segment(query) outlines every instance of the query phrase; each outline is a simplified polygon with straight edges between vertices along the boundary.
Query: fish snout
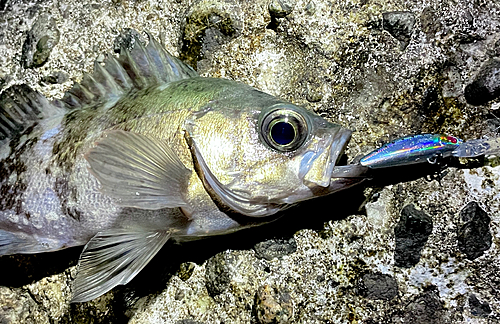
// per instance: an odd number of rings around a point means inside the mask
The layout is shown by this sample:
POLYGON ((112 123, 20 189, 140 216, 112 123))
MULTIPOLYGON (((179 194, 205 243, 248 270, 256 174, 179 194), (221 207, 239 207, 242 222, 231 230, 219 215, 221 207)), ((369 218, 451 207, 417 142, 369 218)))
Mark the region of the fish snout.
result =
POLYGON ((323 135, 312 139, 308 149, 303 156, 300 170, 300 174, 303 174, 303 180, 306 185, 311 188, 319 186, 324 188, 329 187, 333 171, 335 166, 345 150, 350 139, 351 135, 351 131, 343 128, 337 129, 329 128, 323 129, 323 135))

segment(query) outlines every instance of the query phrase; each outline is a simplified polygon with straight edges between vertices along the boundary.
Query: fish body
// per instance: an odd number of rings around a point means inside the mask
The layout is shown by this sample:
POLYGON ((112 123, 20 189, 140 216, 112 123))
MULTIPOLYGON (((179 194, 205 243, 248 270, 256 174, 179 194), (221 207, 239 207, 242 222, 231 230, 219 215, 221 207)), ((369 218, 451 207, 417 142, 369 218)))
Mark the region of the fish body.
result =
POLYGON ((123 50, 119 58, 109 57, 103 66, 96 63, 93 74, 87 75, 60 99, 51 102, 25 86, 16 86, 4 95, 0 105, 0 158, 1 162, 0 233, 0 254, 48 252, 67 247, 86 244, 79 263, 79 271, 74 284, 74 301, 83 301, 95 298, 119 284, 125 284, 140 271, 168 239, 183 241, 227 233, 268 222, 279 212, 301 201, 332 193, 363 181, 364 167, 342 168, 342 175, 335 176, 335 167, 349 140, 351 132, 304 109, 243 84, 228 80, 199 77, 195 71, 167 53, 152 37, 147 47, 137 41, 134 50, 123 50))

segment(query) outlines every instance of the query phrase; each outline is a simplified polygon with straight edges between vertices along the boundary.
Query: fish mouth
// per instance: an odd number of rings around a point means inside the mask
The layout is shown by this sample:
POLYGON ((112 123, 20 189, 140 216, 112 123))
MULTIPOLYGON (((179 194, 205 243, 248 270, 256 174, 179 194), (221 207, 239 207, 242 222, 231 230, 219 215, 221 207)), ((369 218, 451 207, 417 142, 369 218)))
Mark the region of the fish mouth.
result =
POLYGON ((347 129, 342 128, 335 131, 326 129, 324 134, 315 140, 309 145, 309 149, 303 154, 303 158, 300 166, 299 175, 307 186, 311 188, 319 186, 324 188, 329 187, 334 172, 334 168, 345 150, 350 140, 352 132, 347 129))

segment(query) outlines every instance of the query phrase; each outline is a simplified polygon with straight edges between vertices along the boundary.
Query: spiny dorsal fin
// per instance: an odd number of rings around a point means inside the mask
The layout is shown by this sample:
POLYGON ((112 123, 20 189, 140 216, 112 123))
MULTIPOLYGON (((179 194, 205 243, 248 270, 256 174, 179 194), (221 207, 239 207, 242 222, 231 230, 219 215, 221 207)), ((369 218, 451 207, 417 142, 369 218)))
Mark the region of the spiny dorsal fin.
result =
POLYGON ((119 97, 133 89, 143 89, 152 86, 197 76, 197 72, 177 58, 169 54, 149 33, 149 42, 146 47, 136 37, 134 49, 130 50, 123 47, 118 59, 111 55, 106 58, 103 65, 96 62, 93 73, 84 75, 80 84, 76 84, 66 93, 62 99, 54 101, 56 105, 72 109, 103 102, 119 97))
POLYGON ((0 142, 8 138, 11 138, 14 133, 21 133, 41 119, 55 115, 58 111, 43 95, 24 84, 19 85, 14 85, 5 90, 0 97, 0 142))

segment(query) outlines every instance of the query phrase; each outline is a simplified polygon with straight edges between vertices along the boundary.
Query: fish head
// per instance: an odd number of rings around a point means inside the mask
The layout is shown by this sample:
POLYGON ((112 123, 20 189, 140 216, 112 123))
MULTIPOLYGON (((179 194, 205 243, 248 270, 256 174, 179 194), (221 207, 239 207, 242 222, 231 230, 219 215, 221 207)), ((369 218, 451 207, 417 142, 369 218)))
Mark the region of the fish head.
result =
POLYGON ((262 108, 252 106, 233 110, 214 109, 205 113, 199 118, 190 122, 186 130, 191 138, 199 171, 213 194, 219 197, 222 202, 241 214, 258 217, 271 215, 295 203, 342 189, 337 185, 332 185, 332 174, 334 167, 345 149, 352 132, 300 107, 286 102, 276 102, 266 107, 262 108))

